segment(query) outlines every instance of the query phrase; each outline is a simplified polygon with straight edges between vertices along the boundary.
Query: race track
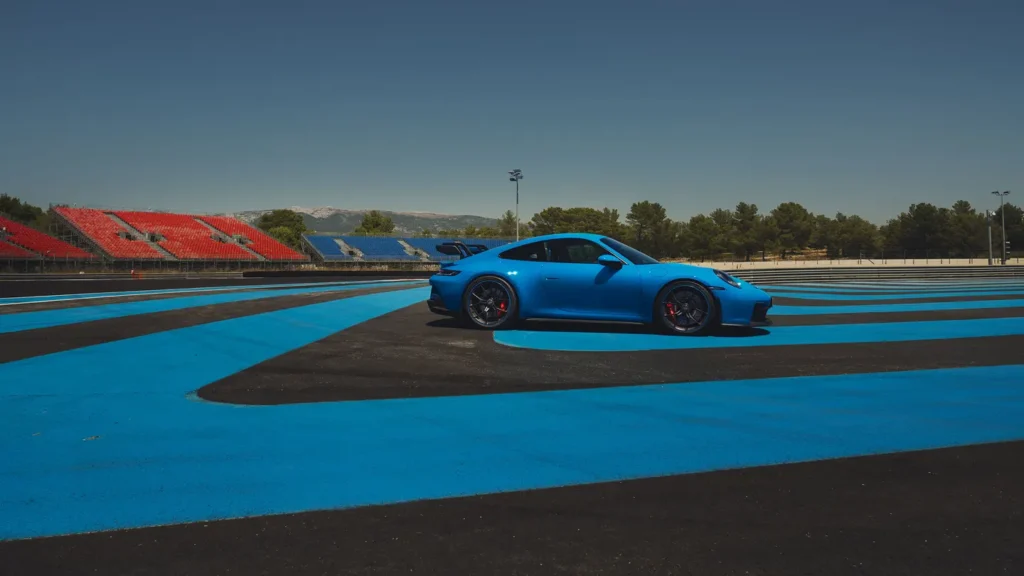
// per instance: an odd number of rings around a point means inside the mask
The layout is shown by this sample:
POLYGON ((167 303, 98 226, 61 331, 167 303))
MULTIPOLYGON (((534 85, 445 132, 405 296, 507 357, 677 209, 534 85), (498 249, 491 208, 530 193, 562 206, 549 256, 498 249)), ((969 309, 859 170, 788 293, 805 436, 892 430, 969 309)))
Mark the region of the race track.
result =
POLYGON ((696 337, 665 337, 631 325, 537 322, 497 334, 469 329, 427 311, 423 279, 365 281, 286 282, 39 294, 0 298, 0 566, 10 574, 702 574, 1014 574, 1024 566, 1024 280, 860 282, 764 286, 775 298, 771 327, 696 337))

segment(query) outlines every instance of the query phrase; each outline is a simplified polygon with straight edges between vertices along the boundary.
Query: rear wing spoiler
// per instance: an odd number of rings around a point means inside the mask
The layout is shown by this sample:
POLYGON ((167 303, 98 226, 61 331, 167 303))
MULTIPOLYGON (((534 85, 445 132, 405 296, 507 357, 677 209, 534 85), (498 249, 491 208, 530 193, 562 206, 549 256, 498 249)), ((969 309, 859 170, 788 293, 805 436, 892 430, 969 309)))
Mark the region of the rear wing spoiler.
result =
POLYGON ((463 259, 487 250, 486 246, 482 244, 467 244, 460 241, 455 241, 451 242, 444 242, 436 246, 436 250, 447 255, 456 255, 463 259))

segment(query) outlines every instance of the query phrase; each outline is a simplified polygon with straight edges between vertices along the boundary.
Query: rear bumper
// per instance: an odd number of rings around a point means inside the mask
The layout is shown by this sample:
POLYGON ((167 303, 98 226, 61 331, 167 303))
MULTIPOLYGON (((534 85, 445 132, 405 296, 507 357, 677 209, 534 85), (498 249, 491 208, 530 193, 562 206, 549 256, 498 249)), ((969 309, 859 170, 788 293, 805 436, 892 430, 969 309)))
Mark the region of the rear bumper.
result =
POLYGON ((428 309, 435 314, 452 317, 456 317, 458 314, 447 307, 441 295, 436 288, 432 288, 430 296, 427 302, 428 309))

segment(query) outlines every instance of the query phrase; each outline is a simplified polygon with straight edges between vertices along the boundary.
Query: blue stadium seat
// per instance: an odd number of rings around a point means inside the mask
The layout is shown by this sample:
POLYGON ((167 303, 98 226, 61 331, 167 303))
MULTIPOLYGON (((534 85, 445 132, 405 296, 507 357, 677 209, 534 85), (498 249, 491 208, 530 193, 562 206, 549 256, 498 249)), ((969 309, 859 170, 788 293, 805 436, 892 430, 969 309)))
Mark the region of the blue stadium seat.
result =
POLYGON ((453 259, 453 257, 442 253, 436 250, 436 246, 443 243, 453 241, 449 239, 437 238, 406 238, 405 241, 414 247, 422 250, 428 254, 432 260, 448 260, 453 259))
MULTIPOLYGON (((458 258, 436 251, 436 245, 454 240, 442 238, 410 238, 350 236, 306 235, 309 241, 323 256, 326 261, 337 260, 352 260, 351 256, 342 252, 335 239, 339 239, 362 253, 365 260, 399 260, 412 261, 421 260, 419 256, 407 254, 399 241, 404 241, 413 247, 425 251, 433 261, 452 260, 458 258)), ((497 248, 511 242, 504 239, 457 239, 468 244, 481 244, 490 249, 497 248)))
POLYGON ((423 250, 429 254, 432 260, 448 260, 457 259, 457 257, 446 255, 436 250, 436 246, 445 242, 449 242, 457 240, 469 244, 480 244, 486 246, 488 250, 498 248, 504 245, 511 243, 511 241, 506 239, 498 239, 462 238, 458 239, 440 238, 406 238, 403 240, 416 248, 423 250))
POLYGON ((349 236, 342 236, 341 239, 349 245, 362 252, 364 259, 393 260, 419 260, 418 256, 408 255, 402 245, 398 243, 399 238, 388 237, 349 236))
POLYGON ((338 244, 334 241, 334 237, 317 235, 307 235, 306 238, 315 249, 321 253, 325 261, 352 260, 351 256, 343 252, 338 244))

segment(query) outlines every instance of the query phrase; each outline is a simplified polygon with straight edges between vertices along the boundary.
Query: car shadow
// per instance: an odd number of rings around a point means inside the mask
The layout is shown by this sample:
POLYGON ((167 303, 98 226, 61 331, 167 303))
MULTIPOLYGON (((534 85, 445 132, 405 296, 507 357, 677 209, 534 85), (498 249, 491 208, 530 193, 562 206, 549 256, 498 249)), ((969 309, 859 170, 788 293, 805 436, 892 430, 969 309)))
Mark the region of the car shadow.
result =
MULTIPOLYGON (((608 322, 586 321, 532 320, 527 320, 519 323, 515 329, 519 330, 539 332, 607 333, 614 334, 635 334, 662 335, 654 328, 643 324, 608 322)), ((723 326, 704 334, 688 337, 704 337, 708 336, 738 338, 766 336, 770 331, 762 328, 723 326)), ((434 328, 476 330, 472 326, 468 326, 457 319, 449 318, 443 318, 428 322, 427 326, 434 328)))

